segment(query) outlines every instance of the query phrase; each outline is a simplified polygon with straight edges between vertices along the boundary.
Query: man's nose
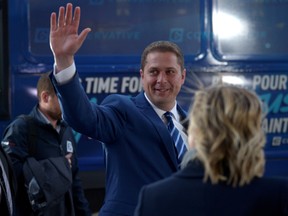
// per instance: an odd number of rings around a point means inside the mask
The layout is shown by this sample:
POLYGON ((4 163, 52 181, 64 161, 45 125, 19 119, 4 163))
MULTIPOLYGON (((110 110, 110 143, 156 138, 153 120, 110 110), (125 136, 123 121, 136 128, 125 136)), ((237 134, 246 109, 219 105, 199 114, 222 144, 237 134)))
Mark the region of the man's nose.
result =
POLYGON ((157 82, 166 82, 167 80, 167 76, 165 72, 160 72, 157 77, 157 82))

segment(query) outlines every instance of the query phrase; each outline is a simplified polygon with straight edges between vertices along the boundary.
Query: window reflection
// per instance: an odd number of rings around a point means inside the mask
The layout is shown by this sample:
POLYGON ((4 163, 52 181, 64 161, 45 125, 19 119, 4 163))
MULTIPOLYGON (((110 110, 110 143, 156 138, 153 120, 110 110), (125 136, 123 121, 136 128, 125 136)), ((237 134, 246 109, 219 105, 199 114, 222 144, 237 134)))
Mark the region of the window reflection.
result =
POLYGON ((288 47, 285 45, 287 40, 288 30, 287 20, 288 1, 250 1, 228 0, 213 0, 213 11, 212 22, 213 38, 212 49, 219 59, 228 60, 244 60, 275 59, 283 61, 288 58, 288 47))
POLYGON ((227 13, 221 12, 219 13, 215 13, 213 16, 213 30, 215 35, 220 39, 230 39, 235 37, 244 36, 247 34, 247 25, 244 20, 227 13))

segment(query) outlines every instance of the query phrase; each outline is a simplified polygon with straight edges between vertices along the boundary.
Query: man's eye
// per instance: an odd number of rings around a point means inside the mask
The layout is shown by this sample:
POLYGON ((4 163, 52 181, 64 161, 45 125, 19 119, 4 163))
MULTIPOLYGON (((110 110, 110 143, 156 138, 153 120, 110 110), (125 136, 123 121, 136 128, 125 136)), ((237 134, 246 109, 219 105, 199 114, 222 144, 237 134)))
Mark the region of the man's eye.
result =
POLYGON ((176 72, 173 70, 169 70, 165 72, 168 74, 172 74, 176 72))
POLYGON ((150 74, 153 75, 157 74, 157 70, 153 70, 149 71, 150 74))

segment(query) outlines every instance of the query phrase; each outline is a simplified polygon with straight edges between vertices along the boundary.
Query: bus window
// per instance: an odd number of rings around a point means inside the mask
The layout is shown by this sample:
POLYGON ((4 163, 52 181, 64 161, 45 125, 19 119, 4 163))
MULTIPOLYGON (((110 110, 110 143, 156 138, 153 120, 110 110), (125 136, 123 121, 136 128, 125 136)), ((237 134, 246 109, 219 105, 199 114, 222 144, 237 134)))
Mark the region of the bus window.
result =
POLYGON ((8 19, 7 18, 7 12, 8 11, 3 8, 7 8, 6 1, 0 1, 0 119, 8 119, 9 115, 8 91, 8 86, 9 78, 8 80, 9 75, 8 66, 8 44, 7 33, 5 36, 4 32, 7 32, 7 27, 6 23, 3 22, 8 19), (5 16, 6 18, 3 17, 5 16))
MULTIPOLYGON (((92 29, 83 45, 76 56, 89 56, 98 57, 102 59, 108 57, 110 64, 120 59, 110 57, 114 56, 123 57, 139 56, 142 52, 144 47, 154 40, 169 40, 178 44, 186 55, 196 56, 201 54, 201 33, 200 0, 176 1, 171 1, 164 3, 160 1, 147 4, 136 1, 95 1, 91 0, 86 2, 76 1, 71 1, 75 6, 80 5, 82 13, 80 30, 88 26, 92 29)), ((57 11, 60 5, 65 6, 62 1, 30 0, 28 6, 29 19, 28 24, 30 33, 29 38, 30 55, 38 56, 52 55, 48 44, 49 34, 49 16, 52 11, 57 11)), ((94 57, 93 62, 96 62, 94 57)))
POLYGON ((241 1, 237 0, 213 0, 213 13, 212 20, 214 44, 215 45, 214 50, 222 60, 241 60, 246 59, 253 60, 258 59, 287 60, 288 56, 288 46, 285 45, 287 40, 288 29, 287 24, 287 19, 288 1, 272 1, 268 0, 254 1, 249 1, 245 0, 241 1))

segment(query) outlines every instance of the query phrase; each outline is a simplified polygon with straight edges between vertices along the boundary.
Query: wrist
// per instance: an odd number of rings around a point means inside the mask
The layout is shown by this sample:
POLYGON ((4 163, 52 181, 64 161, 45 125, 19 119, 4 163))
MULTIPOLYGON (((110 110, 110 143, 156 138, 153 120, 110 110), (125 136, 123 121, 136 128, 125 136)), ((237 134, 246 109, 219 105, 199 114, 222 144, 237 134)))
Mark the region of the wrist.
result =
POLYGON ((62 57, 60 58, 58 57, 54 59, 55 63, 55 67, 56 71, 55 72, 57 73, 64 70, 65 69, 69 67, 74 63, 74 59, 72 55, 71 57, 62 57))

